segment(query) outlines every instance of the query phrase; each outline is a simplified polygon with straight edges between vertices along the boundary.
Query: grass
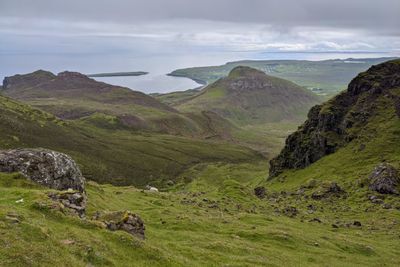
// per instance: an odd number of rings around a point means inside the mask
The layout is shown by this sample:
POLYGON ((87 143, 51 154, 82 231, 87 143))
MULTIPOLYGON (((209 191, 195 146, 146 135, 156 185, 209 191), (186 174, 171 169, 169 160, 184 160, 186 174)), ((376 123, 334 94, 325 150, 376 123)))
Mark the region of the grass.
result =
POLYGON ((90 122, 84 121, 62 121, 51 115, 5 97, 0 97, 0 148, 31 147, 42 147, 52 149, 69 154, 77 161, 86 176, 99 182, 107 182, 120 185, 136 184, 142 186, 150 182, 160 185, 169 180, 173 180, 183 171, 191 166, 200 162, 235 162, 250 161, 261 158, 259 154, 247 148, 237 145, 219 141, 205 140, 146 132, 134 132, 117 127, 115 119, 111 116, 101 115, 94 116, 90 122))
POLYGON ((212 111, 240 126, 253 125, 259 125, 265 123, 287 121, 298 122, 305 119, 308 109, 312 106, 320 102, 321 99, 314 94, 295 84, 286 80, 267 75, 255 69, 247 67, 236 67, 231 71, 227 77, 220 79, 206 87, 198 94, 181 102, 173 107, 183 112, 197 112, 205 110, 212 111))
MULTIPOLYGON (((400 159, 399 137, 400 121, 395 112, 392 98, 381 95, 374 102, 374 112, 366 124, 352 130, 357 137, 333 154, 324 157, 304 169, 287 171, 272 180, 267 180, 268 161, 253 151, 239 145, 158 134, 133 132, 118 128, 118 123, 113 116, 95 115, 90 123, 86 121, 64 122, 49 114, 0 96, 0 148, 36 145, 48 147, 69 153, 78 161, 85 173, 93 173, 91 178, 103 182, 110 181, 116 184, 155 182, 161 192, 153 193, 130 186, 101 185, 91 181, 87 185, 88 203, 86 220, 68 216, 40 204, 49 201, 46 194, 50 190, 32 183, 18 174, 0 174, 0 266, 400 266, 400 197, 392 195, 381 195, 368 189, 365 185, 373 168, 384 160, 398 168, 400 159), (139 240, 122 231, 110 232, 91 219, 97 211, 118 211, 129 210, 140 215, 146 226, 146 241, 139 240), (313 193, 323 190, 331 182, 337 182, 346 193, 327 196, 320 200, 312 199, 313 193), (266 198, 258 199, 254 194, 255 186, 266 186, 266 198), (371 194, 380 197, 386 205, 372 203, 368 198, 371 194), (174 185, 167 186, 163 181, 173 177, 174 185), (93 126, 104 122, 106 127, 93 126), (353 225, 357 220, 362 226, 353 225)), ((243 132, 234 132, 235 138, 260 143, 258 132, 271 132, 271 140, 282 141, 286 131, 291 131, 293 124, 272 124, 250 126, 243 132)), ((400 96, 400 88, 393 88, 390 93, 400 96)), ((331 110, 327 105, 326 112, 331 110)))
POLYGON ((352 78, 362 71, 368 69, 371 65, 381 63, 390 59, 388 58, 381 58, 371 59, 361 59, 353 60, 358 63, 346 63, 352 60, 332 60, 316 61, 294 60, 268 60, 252 61, 248 60, 244 61, 230 62, 220 66, 197 67, 184 69, 179 69, 172 72, 171 75, 176 76, 186 77, 209 84, 223 77, 227 76, 232 69, 237 66, 249 66, 263 71, 271 75, 292 81, 293 82, 324 96, 329 97, 345 89, 352 78))
POLYGON ((0 262, 6 266, 219 266, 398 266, 400 262, 400 243, 398 237, 400 230, 400 201, 398 196, 380 196, 393 208, 385 209, 368 201, 368 195, 375 194, 359 184, 383 158, 398 167, 400 151, 397 145, 400 124, 388 99, 382 96, 376 103, 381 108, 360 133, 360 137, 335 153, 325 157, 303 170, 288 171, 271 181, 267 181, 268 165, 266 159, 239 163, 201 162, 186 169, 177 176, 175 185, 158 193, 151 193, 132 187, 118 187, 90 182, 87 186, 88 198, 88 220, 84 221, 50 210, 38 208, 37 202, 43 201, 48 190, 27 181, 19 175, 0 174, 0 262), (146 241, 141 241, 123 232, 110 232, 99 227, 90 219, 96 211, 109 211, 130 210, 140 215, 146 224, 146 241), (347 193, 347 197, 330 197, 316 201, 309 196, 330 181, 337 182, 347 193), (253 195, 253 187, 263 185, 267 188, 267 199, 260 200, 253 195), (295 207, 299 213, 294 217, 286 216, 285 211, 288 207, 295 207), (353 226, 354 221, 361 221, 362 227, 353 226), (12 223, 13 216, 19 218, 19 223, 12 223), (360 143, 365 144, 365 150, 359 151, 360 143), (15 203, 22 197, 25 203, 15 203), (302 194, 296 192, 301 188, 305 189, 302 194), (317 217, 321 222, 312 222, 317 217))
POLYGON ((294 204, 297 198, 289 196, 276 203, 257 199, 252 193, 253 186, 263 181, 267 174, 265 163, 260 162, 252 164, 238 165, 221 164, 201 165, 183 174, 193 178, 193 182, 167 192, 155 193, 144 192, 133 187, 119 187, 89 183, 87 187, 89 199, 88 218, 98 210, 130 210, 140 215, 146 223, 146 241, 141 241, 123 232, 111 232, 97 227, 95 223, 65 216, 54 211, 38 209, 35 203, 43 199, 46 189, 32 185, 17 175, 0 175, 0 229, 1 239, 0 260, 4 266, 143 266, 341 266, 398 266, 400 244, 396 238, 400 227, 392 222, 400 219, 399 211, 380 209, 367 213, 358 208, 361 204, 348 200, 339 200, 333 204, 310 200, 306 203, 294 204), (292 219, 275 211, 288 205, 296 205, 301 213, 292 219), (361 228, 349 227, 332 228, 331 223, 339 219, 344 222, 359 220, 364 224, 361 228), (20 219, 20 223, 13 223, 5 217, 11 212, 20 219), (314 214, 308 214, 306 205, 312 204, 319 208, 314 214), (322 223, 308 222, 313 217, 321 217, 322 223), (14 203, 19 198, 24 198, 24 203, 14 203), (350 204, 351 210, 339 209, 350 204))
MULTIPOLYGON (((380 96, 374 103, 376 110, 365 126, 352 130, 357 138, 333 154, 324 157, 302 170, 292 171, 288 171, 275 179, 275 186, 290 188, 292 184, 296 186, 305 182, 310 179, 314 179, 319 180, 329 176, 331 180, 336 180, 343 183, 356 183, 357 179, 366 179, 375 166, 384 161, 394 165, 396 167, 400 167, 398 163, 400 159, 400 148, 396 145, 399 141, 399 135, 400 123, 394 109, 393 100, 384 96, 380 96), (277 181, 281 179, 286 180, 284 185, 277 181), (360 150, 361 145, 366 147, 360 150)), ((400 94, 400 88, 393 88, 390 93, 396 94, 400 94)))

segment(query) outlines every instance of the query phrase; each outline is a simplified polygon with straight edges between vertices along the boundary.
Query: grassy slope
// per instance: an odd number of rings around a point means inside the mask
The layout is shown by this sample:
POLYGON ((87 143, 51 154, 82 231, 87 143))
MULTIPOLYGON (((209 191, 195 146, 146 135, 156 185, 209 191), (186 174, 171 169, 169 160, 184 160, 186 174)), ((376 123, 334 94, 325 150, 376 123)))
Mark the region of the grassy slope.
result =
POLYGON ((181 76, 203 81, 207 83, 211 83, 222 77, 226 76, 234 67, 241 65, 260 69, 268 74, 289 80, 303 86, 310 88, 318 88, 323 89, 314 92, 330 96, 344 89, 353 77, 360 72, 368 69, 371 65, 380 63, 389 60, 389 58, 380 58, 374 59, 355 59, 355 61, 361 61, 364 63, 345 63, 342 61, 331 60, 321 61, 287 60, 245 61, 231 62, 220 66, 198 67, 176 70, 172 72, 172 75, 181 76))
POLYGON ((157 93, 153 94, 149 94, 161 102, 170 106, 174 106, 184 102, 193 97, 201 92, 201 90, 197 89, 188 89, 190 90, 183 91, 179 91, 161 94, 157 93))
POLYGON ((68 122, 62 121, 49 114, 7 98, 0 96, 0 148, 31 147, 43 147, 65 152, 74 157, 81 166, 83 171, 87 176, 100 182, 107 182, 117 184, 130 184, 143 185, 151 181, 164 181, 172 179, 186 168, 199 162, 224 161, 250 161, 260 157, 255 152, 239 146, 222 142, 205 141, 175 136, 146 133, 133 133, 116 127, 113 120, 105 121, 103 116, 101 122, 107 124, 102 129, 83 122, 68 122))
MULTIPOLYGON (((157 194, 147 193, 131 187, 116 187, 91 183, 87 187, 89 198, 88 218, 98 210, 133 210, 145 220, 147 240, 140 241, 122 232, 109 232, 99 228, 92 222, 67 217, 50 211, 37 209, 34 203, 43 198, 44 189, 31 185, 19 176, 0 174, 0 231, 1 237, 0 261, 7 266, 85 266, 89 264, 97 266, 283 266, 398 266, 400 262, 400 243, 397 238, 400 231, 400 199, 395 196, 384 196, 384 202, 392 205, 392 209, 383 209, 381 205, 371 203, 366 197, 371 194, 366 187, 359 187, 360 181, 367 177, 375 165, 385 159, 397 166, 400 159, 399 136, 400 123, 389 99, 383 96, 377 100, 379 111, 361 132, 359 138, 337 152, 325 157, 303 170, 289 171, 271 181, 266 181, 268 168, 265 161, 255 161, 251 163, 232 164, 220 163, 195 165, 179 175, 176 186, 169 191, 157 194), (308 196, 326 181, 336 181, 348 192, 348 198, 328 198, 324 200, 314 200, 308 196), (269 197, 263 201, 254 197, 252 190, 257 185, 266 185, 269 197), (282 213, 285 207, 295 206, 300 213, 294 218, 289 218, 282 213), (305 196, 294 194, 300 187, 309 184, 310 179, 315 180, 317 185, 305 189, 305 196), (15 213, 21 218, 20 224, 13 224, 6 216, 8 212, 15 213), (362 222, 362 227, 344 226, 356 220, 362 222), (361 143, 367 145, 363 151, 358 151, 361 143), (317 208, 312 214, 309 209, 309 204, 317 208), (314 218, 320 218, 321 223, 309 222, 314 218), (14 202, 21 198, 25 200, 22 205, 14 202), (70 245, 65 240, 74 241, 70 245), (335 223, 339 228, 332 228, 335 223)), ((393 92, 400 95, 400 88, 393 92)))
MULTIPOLYGON (((352 184, 354 187, 357 180, 366 178, 372 171, 375 166, 383 161, 393 164, 396 167, 400 167, 398 163, 400 159, 400 147, 396 145, 400 140, 400 122, 394 110, 393 100, 382 95, 374 102, 377 109, 374 116, 371 117, 365 127, 361 129, 354 129, 354 131, 358 131, 357 138, 333 154, 324 157, 303 170, 287 171, 275 179, 276 187, 278 188, 283 186, 287 187, 305 184, 308 179, 329 179, 352 184), (277 181, 282 179, 286 180, 284 185, 277 181), (360 150, 361 145, 365 146, 365 149, 360 150)), ((400 88, 391 89, 391 93, 395 95, 400 95, 400 88)))
POLYGON ((65 72, 55 75, 49 72, 41 71, 37 71, 32 73, 23 75, 16 75, 11 77, 5 78, 6 89, 1 92, 3 94, 48 112, 60 118, 67 119, 80 119, 84 118, 88 121, 92 121, 91 116, 101 113, 109 116, 113 116, 123 125, 133 130, 145 130, 151 132, 174 134, 188 136, 195 136, 204 129, 200 129, 198 123, 157 100, 152 97, 140 92, 133 91, 127 88, 111 85, 93 80, 81 74, 72 72, 65 72))
MULTIPOLYGON (((292 103, 301 102, 295 96, 286 96, 282 99, 276 100, 276 92, 269 93, 265 92, 251 94, 229 95, 230 84, 235 83, 239 75, 233 75, 210 85, 201 91, 195 90, 190 90, 182 92, 175 92, 167 94, 153 95, 156 99, 177 109, 193 119, 197 117, 197 123, 201 124, 200 119, 202 118, 193 114, 198 114, 203 110, 213 110, 229 120, 239 127, 226 126, 218 132, 229 136, 228 141, 249 147, 262 153, 268 157, 276 155, 283 146, 286 136, 297 128, 298 124, 302 122, 306 117, 307 110, 310 105, 295 105, 292 103), (263 99, 266 103, 260 106, 259 99, 263 99), (242 108, 243 103, 251 108, 242 108), (274 100, 278 101, 281 105, 275 105, 274 100), (282 117, 286 118, 282 121, 279 121, 282 117)), ((289 88, 300 92, 300 100, 311 93, 289 82, 278 78, 263 75, 265 76, 260 79, 275 83, 276 90, 289 88)), ((221 125, 215 117, 212 125, 221 125)), ((249 73, 248 78, 251 80, 255 73, 249 73)))
POLYGON ((6 266, 86 266, 90 264, 96 266, 278 266, 286 265, 295 266, 395 266, 399 264, 398 224, 392 224, 400 219, 398 211, 380 209, 367 213, 359 208, 360 204, 352 201, 340 200, 334 203, 308 200, 307 203, 296 204, 301 213, 297 218, 289 218, 275 211, 295 202, 295 198, 282 198, 275 203, 255 198, 252 194, 252 186, 265 179, 266 167, 264 163, 238 165, 225 165, 221 164, 201 165, 182 175, 196 178, 193 182, 175 192, 154 194, 143 192, 132 187, 115 187, 107 185, 100 186, 92 183, 88 185, 89 202, 88 217, 98 210, 131 210, 137 213, 145 220, 147 240, 141 242, 123 232, 111 232, 98 228, 93 222, 67 217, 51 211, 36 208, 35 202, 41 201, 46 190, 31 185, 19 176, 0 174, 0 231, 1 237, 0 261, 6 266), (360 220, 364 225, 360 228, 332 228, 330 224, 338 218, 342 221, 360 220), (15 225, 5 217, 10 212, 18 215, 21 222, 15 225), (305 205, 311 203, 319 207, 315 214, 307 214, 305 205), (323 220, 322 224, 307 222, 316 216, 323 220), (210 201, 217 201, 218 208, 210 208, 210 201), (22 205, 14 202, 21 198, 25 200, 22 205), (349 204, 353 210, 340 209, 349 204), (193 204, 185 204, 189 199, 193 204))
POLYGON ((305 118, 309 108, 319 102, 319 98, 310 92, 302 88, 291 82, 271 76, 257 70, 246 67, 237 67, 231 71, 229 75, 204 88, 200 94, 179 104, 174 107, 181 111, 192 111, 211 110, 239 125, 259 125, 268 122, 292 121, 299 122, 305 118))

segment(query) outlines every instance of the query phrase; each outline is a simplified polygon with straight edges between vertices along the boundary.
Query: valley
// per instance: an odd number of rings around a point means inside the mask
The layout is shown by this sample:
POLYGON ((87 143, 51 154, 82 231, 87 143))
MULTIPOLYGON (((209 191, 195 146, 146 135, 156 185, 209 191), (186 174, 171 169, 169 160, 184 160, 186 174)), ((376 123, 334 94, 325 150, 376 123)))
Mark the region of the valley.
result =
MULTIPOLYGON (((58 74, 42 71, 6 78, 0 91, 0 146, 2 150, 40 147, 66 153, 75 160, 86 180, 84 219, 71 215, 70 203, 63 199, 59 202, 48 197, 56 190, 35 183, 24 176, 35 175, 45 162, 27 169, 32 173, 19 174, 14 171, 0 173, 0 260, 6 266, 221 266, 298 266, 395 266, 399 265, 400 200, 398 195, 400 183, 398 173, 400 154, 398 146, 399 132, 400 60, 392 60, 372 67, 356 76, 345 90, 328 101, 294 83, 246 66, 236 66, 225 76, 199 90, 179 93, 148 95, 125 88, 95 81, 79 73, 65 72, 58 74), (122 227, 130 220, 127 211, 137 214, 144 222, 145 239, 139 238, 122 227), (114 222, 101 221, 99 213, 123 212, 123 219, 114 222), (157 190, 145 188, 149 184, 157 190)), ((8 163, 0 154, 0 168, 8 169, 8 163)), ((64 190, 61 195, 75 193, 64 190)))
POLYGON ((57 1, 51 0, 0 0, 0 267, 399 267, 400 260, 400 0, 365 1, 361 0, 320 1, 316 0, 210 0, 194 1, 172 0, 57 1))

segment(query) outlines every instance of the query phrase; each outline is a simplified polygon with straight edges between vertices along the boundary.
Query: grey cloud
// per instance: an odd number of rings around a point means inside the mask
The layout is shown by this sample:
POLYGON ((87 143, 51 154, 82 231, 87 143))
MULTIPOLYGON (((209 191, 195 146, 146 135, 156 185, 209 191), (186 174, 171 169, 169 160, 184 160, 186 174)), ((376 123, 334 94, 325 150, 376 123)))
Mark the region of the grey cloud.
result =
POLYGON ((24 18, 39 18, 78 21, 111 22, 125 24, 133 24, 139 21, 146 21, 180 19, 189 19, 266 24, 285 29, 297 26, 308 26, 331 27, 361 29, 375 32, 380 34, 395 35, 400 34, 400 20, 398 15, 400 10, 400 0, 381 0, 377 1, 361 0, 234 0, 203 0, 199 1, 183 0, 145 0, 141 1, 117 0, 67 0, 1 0, 0 5, 0 16, 24 18))

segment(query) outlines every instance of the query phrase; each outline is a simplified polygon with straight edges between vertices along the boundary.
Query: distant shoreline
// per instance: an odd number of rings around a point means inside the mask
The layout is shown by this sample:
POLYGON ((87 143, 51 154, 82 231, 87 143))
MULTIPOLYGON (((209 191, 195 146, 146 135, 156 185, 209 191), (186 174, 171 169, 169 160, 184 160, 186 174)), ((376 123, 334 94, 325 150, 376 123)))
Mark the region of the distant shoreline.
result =
POLYGON ((137 71, 135 72, 122 72, 106 73, 88 74, 86 75, 89 77, 113 77, 130 76, 139 76, 146 75, 149 73, 147 72, 141 71, 137 71))
POLYGON ((184 78, 186 78, 190 79, 199 84, 203 86, 203 87, 207 85, 208 85, 207 81, 206 81, 199 79, 188 76, 187 76, 184 74, 180 74, 174 73, 175 71, 172 72, 165 75, 167 75, 168 76, 184 78))

